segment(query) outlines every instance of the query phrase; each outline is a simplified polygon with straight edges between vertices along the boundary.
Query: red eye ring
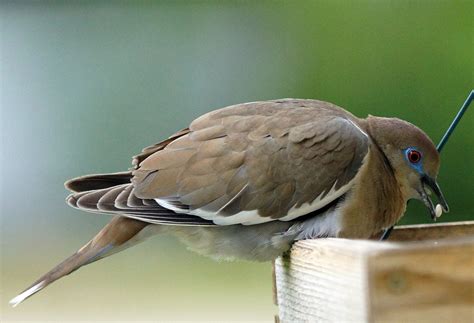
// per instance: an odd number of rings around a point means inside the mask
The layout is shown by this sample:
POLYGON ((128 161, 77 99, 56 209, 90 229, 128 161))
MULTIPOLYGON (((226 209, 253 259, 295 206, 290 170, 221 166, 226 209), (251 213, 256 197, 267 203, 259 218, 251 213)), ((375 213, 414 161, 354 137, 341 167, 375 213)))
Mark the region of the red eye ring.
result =
POLYGON ((421 159, 422 156, 420 152, 416 150, 409 150, 407 154, 407 157, 410 162, 414 164, 418 163, 421 159))

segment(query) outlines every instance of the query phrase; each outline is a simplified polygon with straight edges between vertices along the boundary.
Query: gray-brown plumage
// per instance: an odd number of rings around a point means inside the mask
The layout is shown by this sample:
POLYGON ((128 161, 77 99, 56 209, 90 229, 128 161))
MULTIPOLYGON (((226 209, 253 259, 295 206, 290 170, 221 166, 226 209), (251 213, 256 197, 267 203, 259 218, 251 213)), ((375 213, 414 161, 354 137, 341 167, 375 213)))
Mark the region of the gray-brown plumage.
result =
POLYGON ((323 237, 367 238, 396 223, 404 213, 407 200, 414 198, 423 200, 434 217, 434 207, 426 192, 426 187, 435 193, 446 213, 447 205, 435 181, 439 167, 439 155, 431 141, 420 129, 400 119, 372 117, 360 119, 341 108, 324 101, 285 99, 235 105, 208 113, 193 121, 189 126, 164 141, 149 147, 133 158, 133 170, 121 173, 85 176, 67 182, 66 187, 74 192, 66 199, 71 206, 87 211, 114 215, 113 220, 92 240, 75 254, 48 273, 11 302, 16 305, 50 283, 84 265, 123 249, 155 233, 170 233, 179 237, 192 249, 204 254, 220 258, 237 258, 262 261, 273 259, 288 250, 294 240, 323 237))

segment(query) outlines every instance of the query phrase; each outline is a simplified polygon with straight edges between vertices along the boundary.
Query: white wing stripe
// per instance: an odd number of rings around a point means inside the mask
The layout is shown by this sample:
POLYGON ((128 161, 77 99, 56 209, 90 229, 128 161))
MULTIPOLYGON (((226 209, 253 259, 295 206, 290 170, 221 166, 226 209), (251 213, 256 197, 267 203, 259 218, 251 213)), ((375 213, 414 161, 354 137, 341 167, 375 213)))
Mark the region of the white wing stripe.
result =
POLYGON ((188 214, 190 214, 188 210, 182 209, 173 205, 167 201, 163 199, 155 199, 156 202, 161 206, 165 208, 173 211, 177 213, 188 214))
POLYGON ((310 203, 305 203, 299 207, 292 207, 289 211, 287 215, 279 219, 275 219, 270 217, 263 217, 259 215, 257 210, 243 211, 230 216, 223 216, 216 212, 211 212, 200 209, 189 211, 177 208, 164 200, 156 199, 159 204, 164 207, 172 210, 178 213, 183 213, 198 216, 204 219, 213 221, 216 225, 232 225, 236 224, 251 225, 268 222, 276 220, 285 221, 290 221, 300 216, 310 213, 319 209, 343 195, 349 190, 354 182, 354 178, 350 182, 336 190, 337 180, 327 194, 322 193, 310 203))
POLYGON ((221 212, 224 209, 237 198, 241 195, 248 186, 248 184, 246 184, 242 189, 223 206, 216 212, 217 214, 221 212))
POLYGON ((323 197, 324 193, 322 193, 310 203, 305 203, 298 207, 293 206, 289 211, 287 215, 278 220, 285 221, 289 221, 294 219, 300 216, 313 212, 325 206, 331 202, 335 200, 347 192, 351 187, 354 181, 354 179, 348 183, 337 190, 335 189, 337 182, 337 180, 334 184, 328 193, 323 197))

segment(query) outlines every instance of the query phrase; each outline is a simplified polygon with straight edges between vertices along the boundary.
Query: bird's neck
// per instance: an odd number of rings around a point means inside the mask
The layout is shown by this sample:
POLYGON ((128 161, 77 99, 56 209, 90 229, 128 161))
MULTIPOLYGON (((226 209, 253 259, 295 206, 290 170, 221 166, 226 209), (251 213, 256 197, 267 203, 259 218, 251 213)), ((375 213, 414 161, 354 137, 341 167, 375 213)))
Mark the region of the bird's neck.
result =
POLYGON ((395 172, 380 148, 372 141, 370 150, 358 175, 358 180, 356 180, 356 184, 341 209, 343 217, 343 231, 349 232, 349 235, 362 238, 367 238, 396 223, 403 214, 406 206, 406 201, 400 187, 395 172))

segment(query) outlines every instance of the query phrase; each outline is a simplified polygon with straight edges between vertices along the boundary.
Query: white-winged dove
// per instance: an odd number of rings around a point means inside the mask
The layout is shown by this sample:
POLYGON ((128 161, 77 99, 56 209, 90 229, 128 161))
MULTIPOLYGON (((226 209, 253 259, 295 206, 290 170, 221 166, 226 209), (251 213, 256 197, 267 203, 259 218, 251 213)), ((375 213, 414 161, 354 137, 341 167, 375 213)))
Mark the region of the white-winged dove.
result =
POLYGON ((295 240, 325 237, 368 238, 395 224, 404 213, 408 199, 420 199, 426 204, 433 218, 440 215, 439 205, 436 209, 426 190, 435 193, 444 212, 448 212, 448 207, 436 181, 439 167, 439 155, 433 143, 423 131, 408 122, 394 118, 369 117, 363 120, 333 104, 315 100, 286 99, 240 104, 213 111, 194 120, 189 127, 158 143, 145 149, 133 159, 134 170, 120 173, 84 176, 68 181, 65 186, 73 192, 66 200, 70 205, 81 210, 114 215, 113 219, 85 246, 39 279, 30 287, 10 302, 15 305, 62 277, 85 265, 124 249, 155 233, 173 233, 195 251, 218 258, 234 258, 262 261, 274 259, 289 249, 295 240))

